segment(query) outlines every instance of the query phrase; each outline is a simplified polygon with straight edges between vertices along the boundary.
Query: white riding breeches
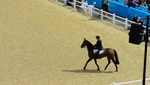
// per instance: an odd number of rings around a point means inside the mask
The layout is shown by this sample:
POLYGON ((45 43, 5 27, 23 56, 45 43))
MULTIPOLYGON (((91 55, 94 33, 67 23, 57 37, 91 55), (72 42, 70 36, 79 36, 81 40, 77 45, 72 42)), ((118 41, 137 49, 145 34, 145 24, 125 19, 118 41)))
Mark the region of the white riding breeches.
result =
POLYGON ((93 52, 95 55, 97 51, 98 53, 98 50, 100 55, 101 54, 105 51, 103 50, 101 50, 99 51, 100 50, 94 49, 93 48, 93 52))
POLYGON ((93 52, 94 54, 100 50, 94 49, 93 48, 93 52))

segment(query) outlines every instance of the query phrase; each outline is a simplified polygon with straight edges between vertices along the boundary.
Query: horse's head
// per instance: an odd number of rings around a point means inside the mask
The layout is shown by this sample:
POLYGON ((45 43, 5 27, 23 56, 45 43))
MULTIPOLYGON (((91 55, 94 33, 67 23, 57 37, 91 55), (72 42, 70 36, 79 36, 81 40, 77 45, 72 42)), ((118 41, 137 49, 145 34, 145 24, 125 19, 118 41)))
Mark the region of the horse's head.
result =
POLYGON ((84 37, 84 40, 82 44, 81 43, 81 48, 85 48, 83 47, 87 46, 88 42, 84 37))

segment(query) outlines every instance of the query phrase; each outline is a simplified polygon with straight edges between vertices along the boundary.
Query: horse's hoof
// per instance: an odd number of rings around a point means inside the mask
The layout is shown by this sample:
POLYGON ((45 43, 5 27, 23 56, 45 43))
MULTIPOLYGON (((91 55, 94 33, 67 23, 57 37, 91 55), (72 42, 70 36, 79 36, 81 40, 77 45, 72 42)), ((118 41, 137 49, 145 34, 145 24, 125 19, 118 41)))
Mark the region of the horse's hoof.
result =
POLYGON ((96 70, 101 70, 99 68, 96 70))
POLYGON ((115 71, 118 72, 118 70, 115 71))
POLYGON ((83 69, 85 70, 87 68, 84 67, 83 69))

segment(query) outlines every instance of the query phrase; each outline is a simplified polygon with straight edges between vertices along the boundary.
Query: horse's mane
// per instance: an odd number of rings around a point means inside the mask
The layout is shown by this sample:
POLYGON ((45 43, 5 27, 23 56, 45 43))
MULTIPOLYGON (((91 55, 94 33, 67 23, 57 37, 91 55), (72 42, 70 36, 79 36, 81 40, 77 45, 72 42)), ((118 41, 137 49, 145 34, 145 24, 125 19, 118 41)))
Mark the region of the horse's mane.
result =
POLYGON ((90 47, 92 47, 93 50, 94 48, 94 47, 92 43, 87 40, 85 41, 88 42, 90 47))

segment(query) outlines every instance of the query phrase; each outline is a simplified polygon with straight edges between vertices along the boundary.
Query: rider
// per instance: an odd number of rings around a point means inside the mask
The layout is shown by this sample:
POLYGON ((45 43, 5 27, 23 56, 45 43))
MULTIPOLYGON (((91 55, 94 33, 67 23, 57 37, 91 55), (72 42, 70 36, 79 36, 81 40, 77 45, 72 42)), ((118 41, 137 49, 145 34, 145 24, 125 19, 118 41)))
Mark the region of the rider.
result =
POLYGON ((99 35, 97 35, 96 38, 97 41, 95 45, 94 44, 95 49, 93 50, 94 54, 96 54, 101 50, 103 49, 102 42, 99 35))

